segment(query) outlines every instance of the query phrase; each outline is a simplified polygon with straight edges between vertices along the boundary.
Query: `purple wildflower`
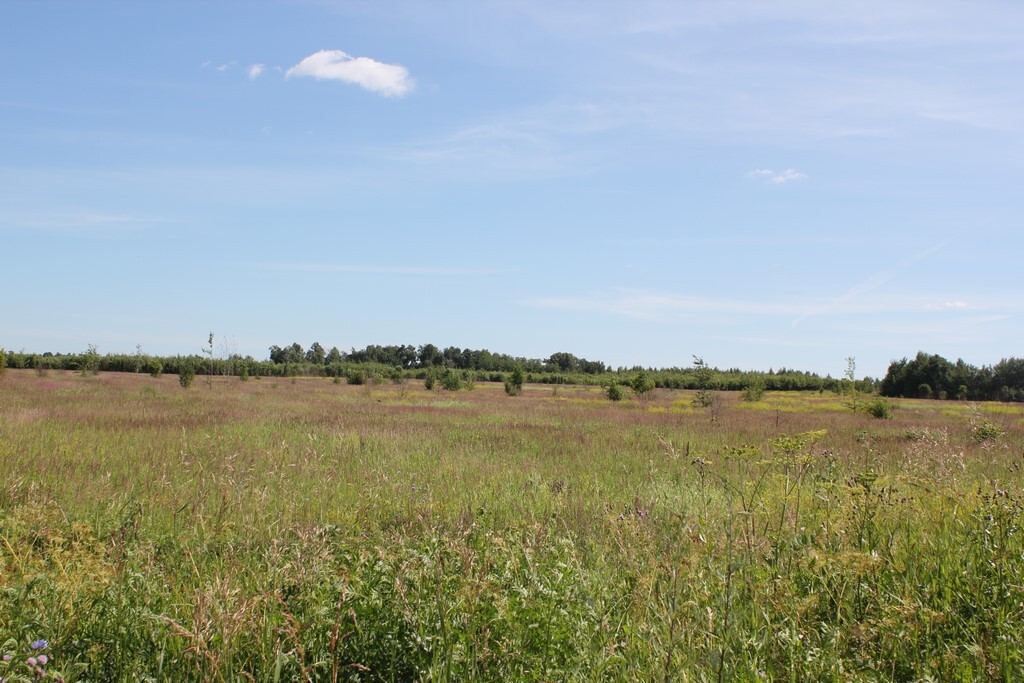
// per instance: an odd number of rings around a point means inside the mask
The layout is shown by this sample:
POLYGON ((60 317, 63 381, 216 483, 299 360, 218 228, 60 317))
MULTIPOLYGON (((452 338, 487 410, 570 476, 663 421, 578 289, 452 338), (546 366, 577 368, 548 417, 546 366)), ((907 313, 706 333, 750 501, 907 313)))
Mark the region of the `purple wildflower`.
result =
POLYGON ((38 664, 40 665, 44 665, 48 663, 48 656, 45 654, 40 654, 37 658, 38 664))
POLYGON ((37 664, 37 659, 34 657, 29 657, 27 660, 27 664, 31 667, 35 667, 37 664))
POLYGON ((31 644, 31 648, 36 650, 46 648, 49 644, 47 640, 43 639, 40 639, 35 641, 31 644))

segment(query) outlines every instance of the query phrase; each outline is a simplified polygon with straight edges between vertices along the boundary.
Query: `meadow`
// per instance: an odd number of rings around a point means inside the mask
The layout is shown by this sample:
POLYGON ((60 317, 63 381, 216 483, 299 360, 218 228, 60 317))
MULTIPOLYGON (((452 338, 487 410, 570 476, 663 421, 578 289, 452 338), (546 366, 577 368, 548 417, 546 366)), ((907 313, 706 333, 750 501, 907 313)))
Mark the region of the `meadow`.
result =
POLYGON ((657 389, 647 398, 609 402, 600 387, 525 385, 522 397, 508 397, 500 384, 478 383, 473 391, 427 391, 422 382, 353 386, 320 378, 198 378, 191 389, 181 389, 176 376, 9 370, 0 379, 0 655, 0 679, 88 681, 1024 681, 1023 405, 899 399, 891 420, 853 409, 854 396, 769 392, 758 402, 743 402, 737 392, 719 392, 712 408, 694 407, 692 391, 657 389))

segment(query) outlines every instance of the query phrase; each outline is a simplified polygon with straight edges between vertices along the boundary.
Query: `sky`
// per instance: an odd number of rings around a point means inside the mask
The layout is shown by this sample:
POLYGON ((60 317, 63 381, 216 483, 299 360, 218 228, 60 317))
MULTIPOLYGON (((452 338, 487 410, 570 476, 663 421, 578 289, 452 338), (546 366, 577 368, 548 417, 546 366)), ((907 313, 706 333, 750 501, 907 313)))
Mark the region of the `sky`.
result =
POLYGON ((267 359, 270 345, 433 344, 540 358, 562 351, 615 366, 688 367, 696 354, 716 367, 761 370, 783 367, 841 376, 854 356, 858 375, 883 376, 890 362, 923 351, 982 365, 1024 355, 1024 273, 1024 2, 922 0, 838 3, 803 0, 571 2, 556 0, 137 2, 0 0, 0 347, 35 352, 99 352, 198 353, 213 330, 219 350, 267 359))

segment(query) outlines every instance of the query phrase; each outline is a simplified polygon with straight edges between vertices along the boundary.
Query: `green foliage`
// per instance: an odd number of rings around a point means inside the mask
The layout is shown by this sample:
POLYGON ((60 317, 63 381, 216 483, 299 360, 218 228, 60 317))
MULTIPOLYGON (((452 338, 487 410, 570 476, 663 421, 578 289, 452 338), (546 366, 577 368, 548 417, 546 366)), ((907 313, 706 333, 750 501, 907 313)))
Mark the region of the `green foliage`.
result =
POLYGON ((863 404, 862 410, 873 417, 880 419, 890 419, 895 406, 883 397, 877 397, 863 404))
POLYGON ((434 390, 437 382, 437 373, 432 367, 426 374, 424 380, 424 385, 427 390, 430 391, 434 390))
POLYGON ((971 436, 975 441, 983 443, 993 443, 999 439, 1003 434, 1003 430, 998 425, 987 419, 978 417, 971 421, 971 436))
POLYGON ((697 356, 693 356, 693 372, 695 379, 697 391, 692 402, 694 406, 705 408, 713 408, 717 402, 717 398, 712 390, 714 376, 712 370, 702 358, 697 356))
POLYGON ((249 373, 248 366, 243 363, 240 370, 239 377, 240 381, 248 381, 249 377, 249 373))
POLYGON ((190 359, 185 359, 180 363, 178 370, 179 382, 180 386, 186 389, 190 388, 192 385, 196 374, 194 362, 190 359))
POLYGON ((159 378, 163 372, 163 362, 158 358, 148 357, 144 360, 143 367, 144 371, 150 375, 154 379, 159 378))
POLYGON ((349 385, 363 385, 367 383, 369 376, 368 372, 364 368, 358 367, 351 367, 346 370, 346 380, 349 385))
POLYGON ((79 369, 81 376, 94 376, 98 373, 100 364, 100 356, 95 345, 89 344, 86 352, 82 356, 79 369))
POLYGON ((647 373, 642 371, 634 376, 630 383, 630 387, 636 396, 641 399, 645 399, 649 397, 651 393, 655 388, 655 382, 647 373))
POLYGON ((0 346, 0 377, 2 377, 5 371, 7 364, 7 355, 5 350, 0 346))
POLYGON ((522 393, 525 376, 523 369, 520 365, 516 365, 510 375, 505 379, 504 384, 505 393, 509 396, 518 396, 522 393))
POLYGON ((761 401, 764 397, 765 391, 763 383, 755 381, 744 388, 741 393, 741 399, 746 402, 756 402, 761 401))
POLYGON ((618 383, 613 381, 608 384, 606 388, 606 394, 609 400, 614 401, 621 401, 624 397, 624 393, 622 388, 618 383))
POLYGON ((440 378, 440 383, 442 388, 448 391, 458 391, 463 385, 463 380, 460 374, 450 368, 446 368, 440 378))

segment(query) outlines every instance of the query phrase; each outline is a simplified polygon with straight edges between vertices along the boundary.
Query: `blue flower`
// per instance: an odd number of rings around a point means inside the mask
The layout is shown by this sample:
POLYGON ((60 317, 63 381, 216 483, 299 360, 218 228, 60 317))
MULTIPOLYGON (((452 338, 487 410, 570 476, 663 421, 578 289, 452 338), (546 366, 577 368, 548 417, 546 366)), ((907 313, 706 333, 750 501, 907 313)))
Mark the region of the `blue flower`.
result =
POLYGON ((44 639, 40 639, 31 643, 31 648, 35 650, 46 648, 48 645, 48 641, 44 639))

